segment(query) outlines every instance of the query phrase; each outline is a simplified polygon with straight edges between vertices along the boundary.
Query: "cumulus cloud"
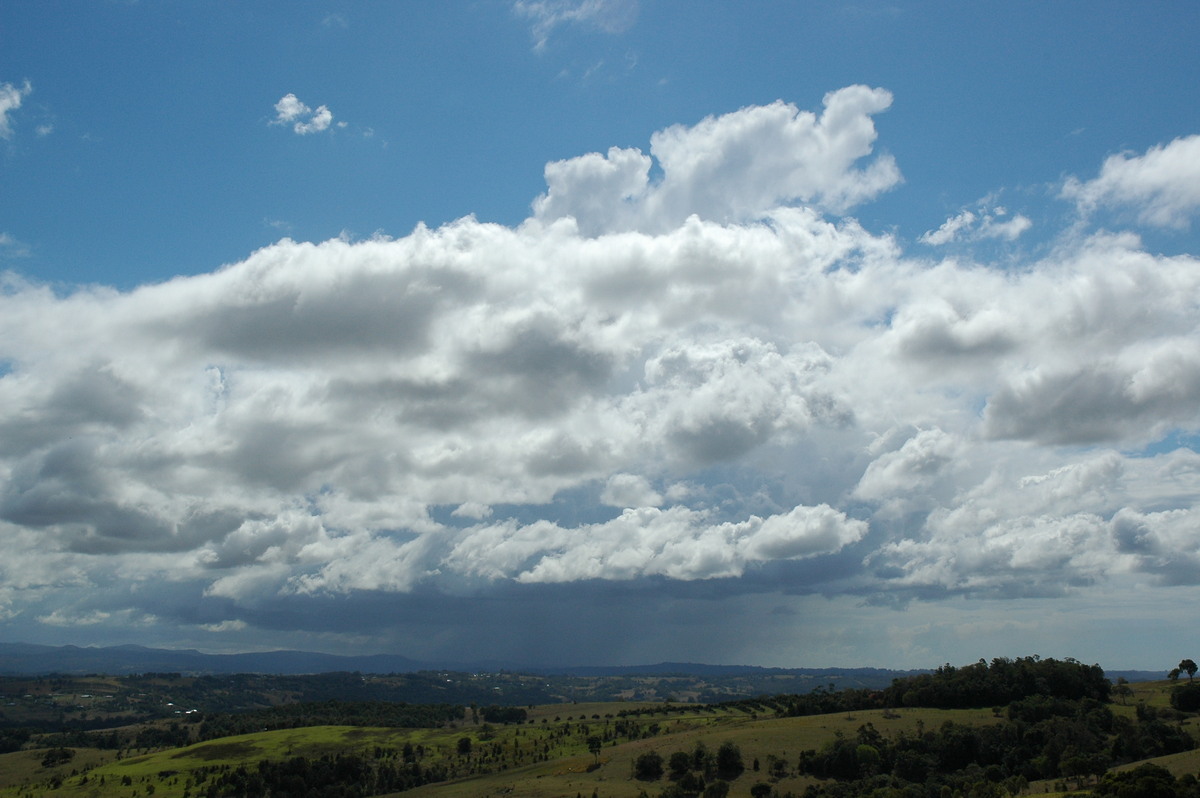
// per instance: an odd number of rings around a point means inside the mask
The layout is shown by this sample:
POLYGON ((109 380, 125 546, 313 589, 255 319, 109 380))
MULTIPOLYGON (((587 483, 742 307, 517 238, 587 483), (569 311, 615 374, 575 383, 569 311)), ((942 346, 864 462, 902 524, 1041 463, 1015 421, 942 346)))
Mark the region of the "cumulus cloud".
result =
MULTIPOLYGON (((1200 459, 1186 446, 1151 456, 1140 448, 1200 431, 1200 261, 1146 253, 1133 233, 1071 233, 1046 255, 1019 268, 907 256, 892 236, 875 234, 837 212, 895 185, 899 172, 887 157, 860 169, 876 138, 871 116, 892 101, 883 90, 853 87, 829 94, 820 116, 778 102, 655 134, 650 156, 624 149, 550 165, 533 217, 515 228, 465 218, 389 240, 279 241, 214 272, 121 291, 92 286, 65 292, 4 275, 0 297, 0 524, 6 543, 0 614, 92 628, 148 616, 170 589, 174 616, 209 632, 312 628, 320 606, 322 629, 385 624, 399 611, 416 620, 435 598, 488 595, 547 608, 546 591, 668 584, 678 589, 895 597, 1057 595, 1115 578, 1195 585, 1200 554, 1184 539, 1200 504, 1200 459), (74 599, 50 606, 55 590, 74 599)), ((293 97, 280 102, 280 122, 294 124, 313 112, 293 97)), ((953 229, 982 231, 979 207, 953 229)))
POLYGON ((1130 569, 1153 575, 1160 583, 1170 585, 1194 585, 1200 582, 1200 550, 1194 534, 1198 511, 1196 506, 1155 512, 1143 512, 1126 508, 1115 515, 1109 525, 1116 549, 1131 560, 1130 569))
POLYGON ((1049 443, 1088 444, 1124 437, 1142 436, 1147 441, 1156 439, 1172 428, 1195 428, 1200 422, 1200 414, 1193 402, 1200 388, 1200 356, 1195 350, 1195 339, 1173 339, 1142 347, 1134 347, 1122 357, 1107 357, 1098 362, 1058 369, 1036 370, 1020 375, 997 391, 990 399, 985 414, 989 434, 1000 437, 1028 438, 1049 443))
POLYGON ((940 429, 922 430, 905 442, 898 450, 882 453, 870 463, 855 489, 857 497, 872 501, 878 501, 898 496, 924 495, 926 490, 942 469, 953 463, 957 442, 940 429))
POLYGON ((10 139, 13 133, 10 115, 15 111, 20 108, 23 100, 32 90, 31 83, 27 80, 20 86, 15 86, 10 83, 0 83, 0 138, 10 139))
POLYGON ((1131 210, 1141 223, 1157 227, 1186 228, 1200 207, 1200 135, 1192 135, 1149 148, 1144 154, 1121 153, 1109 157, 1103 164, 1098 177, 1084 182, 1073 176, 1067 180, 1062 191, 1063 197, 1074 200, 1082 212, 1090 213, 1100 206, 1131 210))
POLYGON ((286 125, 291 125, 294 132, 300 135, 305 135, 324 131, 329 128, 333 120, 333 115, 326 105, 318 106, 315 110, 299 100, 295 94, 288 93, 275 104, 276 117, 271 124, 286 125))
POLYGON ((826 94, 821 116, 782 102, 745 108, 719 117, 708 117, 693 127, 673 126, 652 136, 649 156, 636 149, 611 148, 607 154, 594 153, 546 165, 548 191, 534 202, 535 217, 544 221, 572 217, 586 235, 634 229, 657 232, 679 225, 691 214, 724 223, 761 219, 769 210, 796 200, 839 212, 871 199, 896 186, 902 178, 893 157, 882 154, 861 169, 855 164, 870 154, 877 134, 871 117, 891 106, 892 96, 887 90, 853 86, 826 94), (650 180, 651 167, 656 160, 662 172, 661 180, 650 180))
POLYGON ((867 525, 825 505, 818 507, 794 507, 789 513, 760 518, 754 515, 742 522, 710 524, 706 513, 677 506, 663 510, 650 507, 626 510, 615 520, 578 529, 565 529, 547 521, 523 527, 513 523, 469 530, 439 565, 491 578, 514 578, 521 583, 568 582, 591 579, 629 579, 657 575, 680 580, 738 577, 752 564, 778 560, 797 559, 832 553, 863 537, 867 525))
POLYGON ((653 489, 649 481, 641 475, 623 473, 613 474, 609 478, 601 495, 601 501, 610 506, 625 508, 646 507, 657 507, 663 503, 663 497, 653 489))

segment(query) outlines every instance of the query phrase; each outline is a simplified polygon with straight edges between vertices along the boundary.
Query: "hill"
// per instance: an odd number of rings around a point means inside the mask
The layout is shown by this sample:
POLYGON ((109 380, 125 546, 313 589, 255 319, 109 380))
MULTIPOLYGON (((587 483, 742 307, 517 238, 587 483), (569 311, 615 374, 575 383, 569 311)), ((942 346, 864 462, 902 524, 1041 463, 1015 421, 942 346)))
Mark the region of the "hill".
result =
MULTIPOLYGON (((709 704, 663 701, 567 702, 517 707, 396 704, 392 702, 292 701, 284 689, 269 696, 277 703, 247 712, 176 717, 101 731, 33 735, 0 760, 0 798, 17 795, 227 797, 256 795, 559 796, 638 796, 805 795, 809 798, 940 798, 946 794, 990 798, 1083 787, 1118 798, 1194 798, 1188 778, 1176 779, 1197 761, 1190 727, 1195 716, 1170 707, 1171 681, 1136 684, 1116 692, 1120 704, 1108 702, 1112 686, 1102 669, 1075 662, 1025 658, 941 669, 896 680, 888 689, 819 689, 803 695, 767 695, 709 704), (1145 783, 1157 791, 1141 795, 1135 786, 1145 783), (1164 763, 1165 769, 1147 769, 1150 758, 1164 763)), ((208 678, 156 674, 139 683, 173 689, 208 678)), ((368 678, 342 673, 342 689, 352 690, 368 678)), ((41 679, 42 696, 55 695, 52 685, 77 682, 41 679)), ((295 680, 260 677, 277 688, 295 680)), ((97 689, 116 679, 94 677, 97 689)))

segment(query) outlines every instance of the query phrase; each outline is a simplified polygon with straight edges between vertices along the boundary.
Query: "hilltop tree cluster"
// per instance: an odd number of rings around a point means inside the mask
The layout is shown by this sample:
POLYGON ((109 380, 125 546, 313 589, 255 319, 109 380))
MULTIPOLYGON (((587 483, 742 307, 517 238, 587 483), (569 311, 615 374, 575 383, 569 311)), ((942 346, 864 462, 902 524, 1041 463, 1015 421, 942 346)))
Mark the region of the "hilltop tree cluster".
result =
MULTIPOLYGON (((958 668, 947 665, 931 673, 896 680, 890 688, 880 691, 858 690, 756 699, 753 706, 784 716, 876 709, 893 710, 906 707, 963 708, 994 708, 998 723, 973 727, 947 721, 939 727, 885 737, 868 722, 852 737, 841 735, 818 750, 803 751, 794 764, 773 756, 767 763, 768 776, 802 774, 829 780, 807 790, 807 798, 940 798, 948 793, 976 798, 999 798, 1020 793, 1031 780, 1060 779, 1078 784, 1097 778, 1112 766, 1195 748, 1191 735, 1160 712, 1141 703, 1136 707, 1136 721, 1114 713, 1107 704, 1112 688, 1099 666, 1032 657, 1015 660, 999 659, 958 668)), ((1178 798, 1174 792, 1142 796, 1129 783, 1110 780, 1107 784, 1117 798, 1178 798)))
POLYGON ((945 789, 982 798, 993 798, 1018 793, 1032 780, 1046 779, 1082 780, 1101 775, 1114 765, 1193 749, 1195 742, 1179 725, 1165 722, 1153 708, 1141 706, 1136 723, 1092 699, 1067 699, 1036 696, 1009 704, 1002 722, 983 726, 968 726, 947 721, 938 728, 884 737, 870 723, 860 727, 855 737, 840 737, 820 749, 803 752, 797 764, 797 772, 837 781, 811 791, 810 798, 846 798, 871 794, 881 787, 901 790, 906 798, 939 798, 945 789))
MULTIPOLYGON (((790 717, 880 709, 925 708, 956 709, 1003 706, 1030 696, 1042 695, 1075 700, 1086 699, 1102 702, 1110 701, 1113 688, 1100 665, 1083 665, 1074 659, 1056 660, 1033 656, 1016 659, 998 658, 989 663, 984 660, 962 667, 943 665, 933 672, 895 679, 889 687, 881 689, 829 689, 819 686, 809 693, 766 696, 722 702, 717 706, 757 713, 769 713, 782 717, 790 717)), ((653 708, 628 712, 631 716, 652 712, 653 708)))

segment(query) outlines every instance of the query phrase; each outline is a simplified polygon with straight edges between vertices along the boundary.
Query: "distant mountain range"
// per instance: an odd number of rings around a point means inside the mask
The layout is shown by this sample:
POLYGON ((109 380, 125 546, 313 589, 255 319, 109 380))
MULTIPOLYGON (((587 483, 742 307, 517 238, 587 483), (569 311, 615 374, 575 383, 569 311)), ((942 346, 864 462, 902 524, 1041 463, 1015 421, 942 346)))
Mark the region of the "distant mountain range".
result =
POLYGON ((439 667, 394 655, 350 656, 284 650, 258 653, 208 654, 189 649, 183 650, 161 649, 132 645, 104 647, 51 646, 21 643, 0 643, 0 674, 17 675, 59 673, 66 674, 102 673, 115 675, 152 672, 174 672, 196 674, 262 673, 287 675, 346 671, 369 673, 405 673, 439 667))
MULTIPOLYGON (((705 677, 784 676, 829 677, 841 686, 852 684, 885 686, 894 678, 922 672, 918 670, 893 670, 877 668, 773 668, 668 662, 649 665, 624 666, 533 667, 499 663, 422 662, 398 655, 353 656, 286 650, 254 653, 208 654, 193 650, 158 649, 134 645, 103 647, 51 646, 22 643, 0 643, 0 675, 86 674, 123 674, 158 672, 198 674, 256 673, 289 675, 337 672, 354 672, 379 674, 442 670, 464 672, 510 672, 585 677, 658 676, 681 675, 705 677)), ((1123 677, 1131 682, 1165 679, 1166 671, 1105 671, 1112 680, 1123 677)))

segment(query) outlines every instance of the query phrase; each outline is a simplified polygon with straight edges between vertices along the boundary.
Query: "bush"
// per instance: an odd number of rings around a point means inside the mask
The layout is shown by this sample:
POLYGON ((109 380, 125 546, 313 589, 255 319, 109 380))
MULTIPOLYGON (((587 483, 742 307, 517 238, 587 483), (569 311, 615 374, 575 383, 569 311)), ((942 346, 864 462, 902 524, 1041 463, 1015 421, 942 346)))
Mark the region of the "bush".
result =
POLYGON ((52 748, 47 751, 41 761, 41 766, 45 768, 53 767, 71 761, 75 755, 75 750, 70 748, 61 747, 59 748, 52 748))

